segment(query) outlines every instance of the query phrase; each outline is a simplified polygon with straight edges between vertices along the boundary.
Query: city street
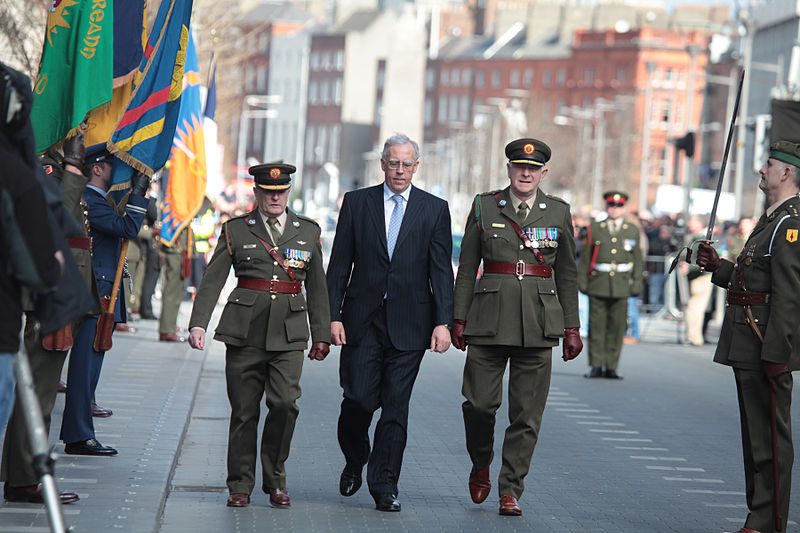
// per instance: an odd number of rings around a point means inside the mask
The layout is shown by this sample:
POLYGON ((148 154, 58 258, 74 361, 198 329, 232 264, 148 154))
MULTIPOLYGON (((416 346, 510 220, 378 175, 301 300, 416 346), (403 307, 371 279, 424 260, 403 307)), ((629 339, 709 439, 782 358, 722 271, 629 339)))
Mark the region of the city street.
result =
MULTIPOLYGON (((226 508, 225 456, 229 413, 224 380, 224 345, 213 341, 206 352, 193 351, 185 344, 157 342, 157 322, 137 321, 138 334, 115 333, 113 349, 107 354, 98 392, 98 403, 115 411, 111 418, 94 420, 100 442, 119 448, 119 456, 108 458, 60 455, 56 468, 59 488, 78 492, 82 500, 64 507, 66 522, 80 532, 148 532, 179 533, 271 531, 438 531, 629 532, 733 532, 743 525, 746 513, 736 392, 731 369, 712 363, 713 345, 698 347, 678 345, 675 321, 642 319, 642 342, 624 347, 620 370, 624 381, 583 379, 587 366, 585 354, 566 364, 555 351, 553 377, 541 433, 521 501, 522 518, 498 516, 496 480, 500 465, 500 444, 506 421, 505 404, 499 413, 492 476, 493 491, 482 506, 471 503, 466 484, 470 465, 464 444, 460 386, 465 354, 453 349, 442 355, 426 355, 412 398, 408 442, 400 485, 401 513, 379 513, 365 486, 351 499, 338 495, 338 477, 344 463, 336 441, 336 424, 341 393, 338 383, 338 348, 323 362, 305 361, 299 419, 287 468, 292 509, 272 509, 258 482, 248 509, 226 508)), ((0 502, 0 532, 49 532, 44 506, 0 502)), ((60 394, 53 417, 51 441, 58 435, 64 399, 60 394)), ((797 494, 791 507, 789 531, 796 530, 800 514, 797 494)), ((178 324, 186 324, 190 307, 184 302, 178 324)))

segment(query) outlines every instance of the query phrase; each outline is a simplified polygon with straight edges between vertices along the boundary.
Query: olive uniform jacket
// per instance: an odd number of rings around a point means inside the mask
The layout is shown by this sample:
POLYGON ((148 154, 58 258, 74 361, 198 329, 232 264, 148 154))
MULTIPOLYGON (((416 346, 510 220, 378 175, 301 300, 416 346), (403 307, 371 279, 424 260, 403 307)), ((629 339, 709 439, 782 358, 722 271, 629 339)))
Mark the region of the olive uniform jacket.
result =
MULTIPOLYGON (((750 292, 769 293, 766 305, 752 305, 751 312, 764 340, 763 344, 759 341, 747 320, 745 308, 741 305, 727 305, 719 341, 714 358, 715 362, 740 368, 761 369, 763 361, 787 365, 791 371, 800 369, 800 300, 796 294, 800 285, 800 199, 795 196, 781 204, 769 217, 763 215, 748 238, 738 258, 738 267, 741 273, 744 289, 750 292)), ((723 259, 711 279, 712 283, 729 290, 742 291, 734 263, 723 259)))
POLYGON ((507 189, 500 190, 499 203, 505 206, 501 209, 492 192, 477 195, 467 219, 462 243, 454 296, 454 318, 466 321, 464 334, 469 344, 529 347, 549 347, 557 345, 566 328, 579 327, 575 251, 575 245, 569 205, 562 200, 538 191, 526 220, 519 220, 507 189), (526 276, 522 279, 510 274, 483 274, 476 286, 475 281, 480 262, 494 262, 539 264, 532 250, 523 246, 523 242, 512 226, 510 220, 517 222, 523 231, 529 230, 533 236, 541 235, 545 227, 551 246, 538 248, 544 257, 545 263, 553 267, 553 278, 526 276))
MULTIPOLYGON (((214 338, 231 346, 255 346, 270 351, 304 350, 309 338, 309 320, 313 342, 330 342, 330 313, 320 240, 321 229, 314 220, 297 215, 287 208, 286 226, 277 243, 278 252, 282 258, 302 261, 302 266, 292 267, 297 280, 305 283, 305 294, 283 294, 237 287, 231 292, 216 329, 214 338)), ((274 279, 290 281, 290 278, 280 264, 271 257, 259 238, 268 243, 273 242, 257 210, 230 220, 223 225, 216 247, 196 295, 189 326, 206 328, 232 265, 236 275, 269 280, 274 279)))
POLYGON ((608 220, 591 222, 578 263, 578 278, 580 291, 590 296, 609 298, 626 298, 639 295, 642 289, 643 263, 643 256, 640 245, 640 232, 637 225, 624 220, 618 232, 612 236, 609 229, 608 220), (616 270, 622 265, 630 265, 625 267, 626 271, 616 270))

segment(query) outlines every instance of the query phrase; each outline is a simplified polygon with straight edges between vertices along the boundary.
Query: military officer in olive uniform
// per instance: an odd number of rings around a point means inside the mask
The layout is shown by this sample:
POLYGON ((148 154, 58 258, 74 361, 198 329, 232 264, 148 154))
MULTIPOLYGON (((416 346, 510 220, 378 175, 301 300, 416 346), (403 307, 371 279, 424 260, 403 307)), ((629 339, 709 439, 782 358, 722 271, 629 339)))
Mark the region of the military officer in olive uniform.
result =
POLYGON ((296 214, 287 208, 292 173, 296 170, 293 165, 273 163, 251 167, 249 171, 254 177, 257 208, 245 215, 230 220, 223 225, 217 245, 196 295, 190 322, 190 343, 193 348, 204 349, 205 330, 232 265, 239 283, 231 293, 216 329, 214 338, 226 344, 226 381, 231 410, 227 458, 229 498, 227 505, 233 507, 247 507, 255 482, 256 450, 260 400, 265 394, 268 411, 261 441, 261 457, 264 492, 269 494, 270 503, 278 508, 290 506, 284 463, 288 456, 298 410, 296 402, 301 393, 299 382, 310 328, 313 344, 309 354, 310 359, 323 360, 329 352, 330 334, 330 313, 320 240, 321 229, 313 220, 296 214))
POLYGON ((765 194, 768 207, 750 234, 735 262, 720 259, 714 248, 702 242, 698 247, 697 265, 713 273, 711 282, 727 290, 725 315, 714 361, 732 367, 737 387, 740 413, 746 484, 746 499, 749 513, 744 526, 738 533, 768 533, 787 530, 793 449, 790 411, 793 381, 791 372, 800 369, 800 301, 797 297, 800 276, 800 144, 786 141, 772 144, 767 162, 761 170, 759 187, 765 194))
POLYGON ((508 394, 510 424, 506 430, 498 485, 500 496, 500 514, 516 516, 522 513, 518 500, 524 489, 523 479, 528 473, 549 389, 552 363, 552 349, 563 337, 563 360, 576 358, 582 348, 579 332, 577 281, 574 238, 569 204, 560 199, 546 194, 538 188, 548 169, 544 167, 551 155, 551 149, 541 140, 525 138, 510 142, 505 149, 510 186, 502 190, 477 195, 466 223, 454 293, 453 345, 462 350, 469 344, 464 371, 462 392, 466 399, 462 406, 468 451, 473 464, 468 483, 472 501, 482 503, 490 492, 490 465, 493 455, 495 414, 502 401, 502 379, 507 364, 510 368, 508 394), (476 287, 476 275, 482 261, 484 272, 476 287))
POLYGON ((642 287, 643 257, 640 245, 640 230, 634 223, 626 221, 623 216, 628 197, 624 192, 610 191, 604 194, 607 217, 604 221, 593 221, 588 228, 578 267, 578 278, 580 291, 588 295, 590 303, 589 316, 589 362, 591 369, 585 376, 591 378, 601 377, 621 379, 617 371, 624 336, 627 326, 627 302, 629 297, 639 295, 642 287))

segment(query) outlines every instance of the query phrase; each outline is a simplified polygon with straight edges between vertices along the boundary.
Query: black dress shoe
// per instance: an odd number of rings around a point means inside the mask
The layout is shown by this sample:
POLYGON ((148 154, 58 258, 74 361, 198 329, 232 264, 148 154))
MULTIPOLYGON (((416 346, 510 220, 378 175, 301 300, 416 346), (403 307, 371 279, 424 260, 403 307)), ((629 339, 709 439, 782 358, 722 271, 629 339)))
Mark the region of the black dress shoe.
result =
MULTIPOLYGON (((7 482, 4 486, 4 499, 10 502, 44 504, 44 496, 41 484, 17 487, 10 487, 7 482)), ((79 500, 78 494, 71 492, 59 492, 59 498, 61 503, 66 504, 75 502, 79 500)))
POLYGON ((599 367, 591 367, 590 371, 584 375, 584 377, 589 378, 598 378, 603 377, 603 372, 601 368, 599 367))
POLYGON ((617 370, 607 369, 605 372, 605 378, 611 379, 615 379, 620 380, 624 378, 615 371, 617 370))
POLYGON ((109 456, 117 455, 118 451, 112 447, 101 445, 96 439, 92 438, 85 441, 65 444, 65 454, 80 455, 109 456))
POLYGON ((349 497, 353 495, 358 491, 362 484, 362 478, 361 473, 354 473, 346 468, 341 472, 339 487, 340 495, 349 497))
POLYGON ((374 496, 377 510, 385 512, 397 512, 401 511, 401 505, 395 494, 389 493, 382 493, 374 496))

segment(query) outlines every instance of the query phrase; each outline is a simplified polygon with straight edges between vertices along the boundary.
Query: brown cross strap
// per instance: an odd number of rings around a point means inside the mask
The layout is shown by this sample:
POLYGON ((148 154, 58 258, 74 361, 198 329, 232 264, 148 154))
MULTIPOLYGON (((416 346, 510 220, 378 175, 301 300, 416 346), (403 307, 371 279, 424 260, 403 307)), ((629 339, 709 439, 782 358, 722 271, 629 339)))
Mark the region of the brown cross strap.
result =
POLYGON ((266 241, 257 236, 256 237, 262 244, 266 249, 270 255, 286 273, 292 281, 296 280, 296 276, 292 268, 284 264, 283 260, 278 253, 276 248, 271 247, 266 241))
MULTIPOLYGON (((537 248, 533 248, 530 240, 517 223, 509 217, 506 217, 512 227, 526 246, 531 250, 539 263, 545 264, 545 260, 543 254, 537 248)), ((502 212, 505 205, 501 205, 500 196, 500 191, 494 194, 495 201, 497 202, 498 209, 502 212)))

